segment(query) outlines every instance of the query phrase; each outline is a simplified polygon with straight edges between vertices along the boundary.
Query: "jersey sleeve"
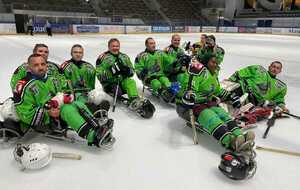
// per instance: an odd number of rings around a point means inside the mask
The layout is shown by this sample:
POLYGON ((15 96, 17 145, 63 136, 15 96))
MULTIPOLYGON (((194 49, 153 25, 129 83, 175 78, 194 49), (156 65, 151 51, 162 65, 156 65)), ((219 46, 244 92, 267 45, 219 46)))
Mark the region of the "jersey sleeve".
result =
POLYGON ((16 85, 17 84, 19 80, 23 79, 26 75, 27 72, 25 67, 24 64, 20 66, 14 71, 14 72, 11 78, 10 83, 10 84, 12 91, 15 89, 16 85))

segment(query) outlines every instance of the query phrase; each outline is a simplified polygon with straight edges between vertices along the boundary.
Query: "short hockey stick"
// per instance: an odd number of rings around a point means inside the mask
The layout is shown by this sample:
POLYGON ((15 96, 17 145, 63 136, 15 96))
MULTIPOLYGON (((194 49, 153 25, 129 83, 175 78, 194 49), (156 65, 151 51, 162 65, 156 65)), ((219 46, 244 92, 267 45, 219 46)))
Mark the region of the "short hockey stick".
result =
POLYGON ((285 150, 270 148, 260 146, 256 146, 256 149, 259 150, 271 152, 285 154, 287 155, 298 156, 300 157, 300 152, 294 152, 285 150))
POLYGON ((117 99, 119 88, 119 79, 117 85, 116 90, 114 96, 114 98, 112 112, 115 112, 116 105, 117 99))
POLYGON ((55 158, 69 159, 76 160, 81 160, 82 158, 82 156, 78 154, 72 153, 52 153, 52 157, 55 158))

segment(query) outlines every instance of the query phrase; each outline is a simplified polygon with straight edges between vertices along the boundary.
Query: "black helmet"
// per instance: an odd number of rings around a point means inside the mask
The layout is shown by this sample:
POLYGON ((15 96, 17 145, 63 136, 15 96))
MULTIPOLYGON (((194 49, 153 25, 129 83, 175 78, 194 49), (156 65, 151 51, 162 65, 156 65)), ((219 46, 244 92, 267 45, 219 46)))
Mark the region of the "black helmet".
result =
POLYGON ((221 155, 221 162, 219 166, 220 171, 226 176, 234 180, 244 180, 244 179, 252 177, 255 173, 256 169, 256 162, 253 160, 247 161, 245 157, 245 156, 231 152, 227 152, 221 155))

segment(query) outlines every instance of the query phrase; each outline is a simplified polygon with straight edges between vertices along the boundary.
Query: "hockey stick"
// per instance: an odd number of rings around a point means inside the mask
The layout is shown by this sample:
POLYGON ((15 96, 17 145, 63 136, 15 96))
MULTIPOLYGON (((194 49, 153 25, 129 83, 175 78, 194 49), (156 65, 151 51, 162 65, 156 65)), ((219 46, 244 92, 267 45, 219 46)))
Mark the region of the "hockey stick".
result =
POLYGON ((194 144, 198 144, 198 139, 196 130, 195 121, 195 117, 193 111, 193 109, 189 109, 189 113, 192 127, 193 133, 193 138, 194 144))
POLYGON ((295 115, 288 112, 281 112, 284 114, 288 115, 297 119, 300 119, 300 116, 295 115))
POLYGON ((285 150, 270 148, 260 146, 256 146, 256 149, 259 150, 265 151, 278 153, 290 155, 295 156, 299 156, 300 158, 300 152, 294 152, 285 150))
MULTIPOLYGON (((194 144, 198 144, 198 140, 196 128, 195 123, 195 118, 192 107, 191 109, 189 109, 190 122, 191 122, 193 134, 193 140, 194 144)), ((188 93, 191 94, 192 92, 192 84, 193 76, 194 76, 191 72, 190 74, 188 84, 188 93)))
POLYGON ((52 157, 55 158, 69 159, 76 160, 81 160, 82 158, 82 156, 78 154, 72 153, 52 153, 52 157))
POLYGON ((117 99, 119 88, 119 79, 117 85, 116 90, 114 96, 114 98, 112 112, 115 112, 116 105, 117 99))
POLYGON ((145 85, 143 83, 142 92, 142 94, 141 97, 143 101, 145 94, 145 85))
POLYGON ((263 136, 264 140, 266 138, 268 134, 271 127, 274 126, 276 118, 276 115, 273 110, 268 118, 267 124, 267 128, 264 133, 263 136))

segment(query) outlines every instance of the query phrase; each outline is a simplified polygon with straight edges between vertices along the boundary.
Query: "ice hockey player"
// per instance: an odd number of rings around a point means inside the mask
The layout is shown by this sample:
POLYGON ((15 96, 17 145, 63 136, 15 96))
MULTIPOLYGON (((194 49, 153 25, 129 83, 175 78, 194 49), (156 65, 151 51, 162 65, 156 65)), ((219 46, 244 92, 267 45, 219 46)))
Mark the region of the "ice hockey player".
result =
POLYGON ((115 140, 112 136, 113 120, 106 118, 104 123, 103 117, 96 119, 82 102, 78 101, 75 101, 73 96, 63 92, 67 84, 63 84, 59 79, 54 76, 47 76, 47 67, 48 65, 44 57, 38 54, 31 54, 28 59, 28 71, 25 77, 18 81, 14 94, 15 108, 20 121, 20 126, 22 131, 25 132, 30 128, 43 132, 56 129, 58 120, 60 124, 65 123, 67 128, 70 128, 77 132, 80 137, 87 140, 88 145, 94 145, 98 147, 111 146, 115 140))
POLYGON ((206 34, 201 34, 200 41, 193 44, 191 48, 191 50, 193 55, 196 55, 199 50, 205 47, 207 36, 206 34))
POLYGON ((104 91, 110 95, 115 96, 119 101, 125 102, 124 95, 128 95, 128 100, 126 97, 126 103, 130 109, 145 118, 151 118, 155 111, 155 107, 148 99, 140 98, 135 80, 133 79, 134 73, 134 69, 129 57, 125 54, 120 51, 120 42, 117 38, 113 38, 108 41, 108 48, 109 50, 101 54, 98 58, 96 62, 96 75, 102 86, 104 91))
POLYGON ((289 112, 285 104, 285 96, 287 92, 287 85, 276 77, 282 70, 282 63, 278 61, 273 61, 269 66, 267 71, 263 66, 259 65, 254 65, 248 66, 237 71, 229 78, 230 81, 239 83, 240 87, 234 91, 238 96, 242 96, 243 94, 248 93, 248 101, 252 103, 253 105, 258 106, 262 106, 268 104, 273 104, 273 106, 277 106, 283 110, 281 111, 289 112))
POLYGON ((94 112, 99 109, 104 109, 108 111, 110 106, 109 101, 103 100, 103 96, 98 89, 95 89, 96 71, 93 65, 83 60, 84 52, 84 48, 79 44, 74 44, 71 49, 71 59, 64 62, 61 66, 62 71, 66 79, 70 81, 73 91, 76 95, 76 99, 84 102, 92 112, 94 112))
POLYGON ((185 54, 184 50, 180 47, 180 44, 181 38, 179 34, 173 34, 171 40, 171 45, 170 45, 163 50, 165 58, 164 61, 164 72, 166 76, 170 81, 175 82, 178 80, 177 78, 180 74, 185 72, 189 64, 191 59, 190 56, 186 55, 185 54))
MULTIPOLYGON (((44 57, 44 58, 47 62, 48 68, 47 75, 50 76, 56 76, 59 78, 63 77, 59 65, 56 64, 50 61, 48 61, 49 50, 47 45, 43 44, 36 44, 34 47, 33 52, 34 54, 38 54, 44 57)), ((22 64, 14 71, 14 72, 11 79, 10 84, 12 91, 14 90, 18 81, 26 76, 28 64, 26 62, 22 64)))
POLYGON ((145 41, 146 50, 138 54, 135 60, 135 70, 139 79, 142 81, 143 85, 150 88, 151 92, 156 96, 162 98, 166 103, 172 103, 175 99, 175 97, 179 90, 180 86, 176 82, 172 84, 166 76, 164 72, 164 53, 161 51, 156 49, 156 43, 153 38, 149 37, 145 41))
POLYGON ((178 115, 188 121, 189 120, 189 109, 192 109, 196 119, 196 122, 201 126, 201 129, 211 135, 221 143, 226 148, 235 152, 250 153, 251 156, 255 135, 251 130, 244 134, 243 134, 236 122, 231 118, 229 114, 218 105, 221 101, 230 100, 233 102, 234 107, 239 107, 240 105, 239 99, 223 89, 220 86, 216 72, 217 66, 217 61, 215 56, 212 56, 207 63, 202 64, 195 60, 193 62, 190 66, 183 81, 180 82, 182 87, 176 99, 177 108, 176 109, 178 115))
POLYGON ((217 64, 217 74, 220 70, 220 66, 223 61, 225 53, 224 49, 216 44, 216 39, 214 35, 208 35, 205 41, 205 45, 197 51, 196 55, 197 59, 201 62, 208 62, 208 61, 212 55, 214 55, 216 56, 217 64))

